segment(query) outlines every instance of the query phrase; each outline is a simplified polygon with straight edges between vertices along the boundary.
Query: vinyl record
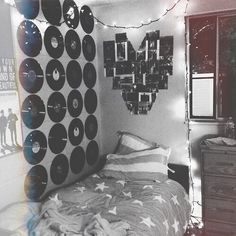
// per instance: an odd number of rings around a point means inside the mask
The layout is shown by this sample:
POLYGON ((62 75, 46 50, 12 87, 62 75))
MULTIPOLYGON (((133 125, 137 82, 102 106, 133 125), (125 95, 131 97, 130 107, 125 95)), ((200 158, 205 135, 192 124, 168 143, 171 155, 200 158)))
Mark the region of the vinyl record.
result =
POLYGON ((41 131, 35 130, 36 131, 32 131, 26 138, 24 142, 23 147, 24 156, 27 162, 33 165, 39 164, 43 159, 45 156, 47 149, 47 140, 45 136, 41 131))
POLYGON ((91 63, 86 63, 83 70, 83 77, 85 85, 89 88, 93 88, 95 86, 96 82, 97 74, 96 75, 96 70, 93 64, 91 63))
POLYGON ((56 156, 52 162, 50 169, 50 174, 52 182, 57 185, 62 184, 65 180, 68 175, 69 169, 69 163, 67 158, 64 154, 60 154, 56 156))
POLYGON ((47 111, 49 116, 51 120, 55 122, 59 122, 63 120, 65 116, 67 107, 66 106, 66 101, 64 97, 61 93, 57 92, 55 92, 51 94, 48 100, 47 107, 47 111))
POLYGON ((43 13, 46 19, 50 24, 60 26, 61 17, 62 15, 62 11, 61 7, 60 0, 41 0, 41 5, 43 13))
POLYGON ((49 133, 48 142, 50 150, 54 153, 57 154, 61 153, 64 149, 66 145, 67 141, 67 131, 65 127, 62 124, 58 123, 59 124, 55 124, 51 129, 49 133))
POLYGON ((75 29, 76 29, 79 24, 79 20, 80 20, 78 8, 76 4, 73 0, 65 0, 63 4, 63 13, 64 19, 68 27, 75 29))
POLYGON ((43 101, 39 96, 35 95, 29 95, 24 101, 22 105, 21 112, 22 119, 24 123, 28 128, 33 129, 40 127, 44 120, 45 116, 45 107, 43 101))
POLYGON ((61 57, 64 51, 64 44, 63 37, 59 29, 54 26, 49 26, 46 30, 44 36, 44 41, 45 47, 49 55, 54 58, 58 58, 61 57))
POLYGON ((81 50, 81 44, 79 36, 74 30, 68 30, 65 36, 65 44, 66 50, 68 54, 72 59, 76 59, 80 56, 81 50))
POLYGON ((77 118, 72 120, 69 126, 68 133, 69 139, 72 145, 76 146, 80 144, 83 139, 84 135, 84 127, 82 121, 79 119, 77 118))
POLYGON ((82 43, 82 47, 84 56, 87 61, 91 61, 94 60, 96 53, 96 48, 95 43, 93 39, 90 35, 85 35, 87 36, 84 36, 82 43))
POLYGON ((45 190, 48 182, 48 178, 47 171, 43 166, 39 165, 38 165, 31 168, 26 177, 24 183, 24 189, 26 196, 31 200, 35 200, 33 201, 39 200, 40 196, 41 197, 45 190))
POLYGON ((82 27, 84 31, 88 34, 89 34, 93 31, 94 25, 94 20, 93 15, 91 9, 87 6, 85 5, 81 8, 80 13, 80 18, 82 27))
POLYGON ((53 59, 47 64, 46 71, 46 76, 47 82, 50 88, 54 90, 55 91, 59 91, 64 86, 65 80, 65 71, 63 65, 57 60, 53 59))
POLYGON ((22 86, 27 92, 32 93, 37 93, 42 87, 44 80, 43 70, 42 69, 40 65, 35 59, 31 58, 26 58, 21 64, 19 70, 19 79, 22 86))
POLYGON ((87 137, 87 138, 91 140, 95 138, 97 134, 98 126, 97 120, 95 116, 93 115, 89 115, 86 120, 85 123, 85 133, 87 137))
POLYGON ((26 19, 32 19, 36 18, 39 12, 39 0, 16 0, 14 1, 17 9, 26 19))
POLYGON ((72 151, 70 159, 70 166, 71 170, 74 174, 78 174, 83 170, 85 163, 85 153, 82 147, 79 146, 77 147, 72 151))
POLYGON ((40 32, 38 28, 32 21, 24 20, 19 26, 17 30, 17 38, 19 45, 21 49, 26 55, 30 57, 34 57, 38 55, 40 52, 42 48, 42 37, 40 32))
POLYGON ((90 166, 94 165, 97 161, 99 156, 99 149, 98 145, 96 141, 92 140, 93 141, 90 141, 87 147, 86 152, 86 158, 87 162, 90 166))
POLYGON ((83 99, 81 93, 77 90, 72 90, 68 96, 67 103, 68 110, 71 116, 73 117, 77 117, 81 114, 83 107, 83 99))
POLYGON ((69 62, 66 69, 66 74, 68 83, 70 86, 71 87, 75 89, 79 87, 81 85, 82 79, 82 70, 79 63, 77 61, 73 60, 69 62))
POLYGON ((86 111, 90 114, 94 113, 96 111, 97 105, 97 97, 96 92, 92 89, 88 89, 85 94, 84 99, 84 103, 86 111))

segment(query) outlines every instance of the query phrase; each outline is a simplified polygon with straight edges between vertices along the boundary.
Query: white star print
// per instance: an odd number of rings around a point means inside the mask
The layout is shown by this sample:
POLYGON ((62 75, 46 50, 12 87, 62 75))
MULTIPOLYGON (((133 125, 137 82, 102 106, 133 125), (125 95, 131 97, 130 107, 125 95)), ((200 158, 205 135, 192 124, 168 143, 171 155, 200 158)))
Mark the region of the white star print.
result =
POLYGON ((104 181, 103 183, 97 184, 96 183, 97 187, 96 186, 95 191, 100 189, 102 192, 103 192, 105 188, 110 188, 104 184, 106 183, 104 181))
POLYGON ((163 223, 166 228, 166 233, 168 236, 169 226, 168 221, 166 219, 163 223))
POLYGON ((112 208, 114 209, 107 211, 112 214, 117 215, 117 208, 116 207, 112 208))
POLYGON ((122 192, 126 198, 127 197, 132 198, 132 196, 131 192, 125 193, 127 192, 122 191, 122 192))
POLYGON ((87 208, 89 206, 87 204, 83 206, 81 206, 81 210, 82 208, 83 210, 87 208))
POLYGON ((169 180, 166 181, 167 185, 168 184, 172 182, 169 180))
POLYGON ((126 181, 121 180, 117 180, 119 181, 116 181, 116 183, 121 184, 124 188, 124 186, 126 183, 126 181))
POLYGON ((112 199, 112 195, 108 194, 106 194, 106 198, 107 197, 110 199, 112 199))
POLYGON ((58 199, 58 193, 53 197, 49 197, 50 200, 55 202, 57 206, 58 205, 61 205, 62 203, 62 201, 58 199))
POLYGON ((82 193, 87 189, 84 187, 76 187, 78 188, 74 189, 74 191, 80 191, 82 193))
POLYGON ((151 185, 146 185, 142 188, 144 189, 148 189, 146 188, 153 189, 153 186, 151 185))
POLYGON ((176 205, 180 205, 177 199, 177 195, 174 195, 171 199, 174 203, 176 205))
POLYGON ((99 178, 100 180, 100 178, 97 174, 93 174, 92 177, 95 178, 99 178))
POLYGON ((143 220, 139 223, 142 223, 146 225, 150 228, 155 226, 155 225, 152 221, 150 217, 145 218, 141 217, 139 217, 143 220))
POLYGON ((161 195, 157 195, 159 196, 154 196, 153 200, 158 200, 161 204, 165 202, 166 202, 162 197, 161 195))
POLYGON ((135 200, 131 203, 138 204, 141 206, 143 206, 143 202, 138 200, 135 200))
POLYGON ((179 222, 175 219, 174 220, 174 224, 172 226, 174 229, 176 234, 178 231, 179 222))

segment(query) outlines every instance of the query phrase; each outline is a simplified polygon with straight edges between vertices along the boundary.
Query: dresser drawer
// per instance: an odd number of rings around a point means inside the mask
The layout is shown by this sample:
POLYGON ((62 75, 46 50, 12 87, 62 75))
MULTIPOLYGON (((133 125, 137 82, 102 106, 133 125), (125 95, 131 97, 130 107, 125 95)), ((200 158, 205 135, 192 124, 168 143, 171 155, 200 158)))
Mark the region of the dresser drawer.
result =
POLYGON ((216 174, 229 175, 236 176, 236 156, 231 154, 217 153, 205 153, 204 156, 204 166, 203 166, 205 174, 206 173, 212 174, 216 174))
POLYGON ((221 223, 216 222, 212 222, 206 221, 205 224, 205 236, 236 236, 236 225, 221 224, 221 223))
POLYGON ((236 202, 225 201, 212 199, 205 199, 205 209, 204 207, 205 219, 208 220, 216 220, 229 223, 236 223, 236 202))
POLYGON ((228 198, 236 200, 236 178, 227 178, 211 176, 205 176, 204 182, 205 196, 206 198, 219 197, 228 199, 228 198))

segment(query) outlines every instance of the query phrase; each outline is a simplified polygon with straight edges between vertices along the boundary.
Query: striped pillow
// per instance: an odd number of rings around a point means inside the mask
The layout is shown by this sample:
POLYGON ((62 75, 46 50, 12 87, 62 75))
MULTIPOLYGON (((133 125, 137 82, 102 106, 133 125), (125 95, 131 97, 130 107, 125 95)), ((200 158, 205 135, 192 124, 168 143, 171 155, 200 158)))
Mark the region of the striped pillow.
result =
POLYGON ((152 180, 165 181, 168 177, 168 169, 167 165, 171 150, 170 148, 165 148, 160 147, 150 150, 145 150, 124 155, 112 154, 107 155, 107 161, 105 167, 100 172, 101 177, 112 177, 117 179, 132 180, 152 180))
POLYGON ((147 149, 151 149, 157 147, 157 144, 144 139, 138 136, 128 132, 118 131, 119 139, 119 141, 115 151, 116 154, 128 154, 134 151, 139 151, 147 149))

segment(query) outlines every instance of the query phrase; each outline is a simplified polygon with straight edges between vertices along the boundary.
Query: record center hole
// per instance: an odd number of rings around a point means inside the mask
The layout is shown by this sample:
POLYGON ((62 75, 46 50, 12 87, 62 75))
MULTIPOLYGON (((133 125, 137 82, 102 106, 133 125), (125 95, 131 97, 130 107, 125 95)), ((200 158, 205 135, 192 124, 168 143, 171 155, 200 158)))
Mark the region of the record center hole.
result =
POLYGON ((57 38, 56 37, 52 37, 51 40, 51 44, 53 48, 57 48, 59 44, 57 38))
POLYGON ((40 150, 40 146, 39 142, 34 142, 32 146, 32 152, 34 153, 38 153, 40 150))
POLYGON ((73 103, 72 101, 73 107, 74 109, 78 108, 79 103, 77 99, 73 99, 73 103))
POLYGON ((33 81, 37 80, 36 79, 36 74, 34 70, 30 70, 27 75, 27 78, 33 81))
POLYGON ((73 132, 75 137, 78 137, 80 132, 78 127, 75 127, 73 132))
POLYGON ((76 50, 77 45, 76 41, 72 40, 74 41, 71 41, 71 48, 74 50, 76 50))
POLYGON ((54 69, 53 74, 53 79, 57 81, 59 80, 60 75, 57 69, 58 68, 54 69))
POLYGON ((61 104, 60 103, 56 103, 54 106, 54 111, 57 113, 59 113, 61 109, 61 104))

